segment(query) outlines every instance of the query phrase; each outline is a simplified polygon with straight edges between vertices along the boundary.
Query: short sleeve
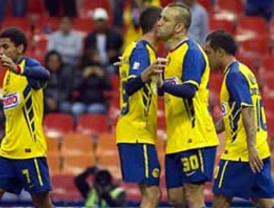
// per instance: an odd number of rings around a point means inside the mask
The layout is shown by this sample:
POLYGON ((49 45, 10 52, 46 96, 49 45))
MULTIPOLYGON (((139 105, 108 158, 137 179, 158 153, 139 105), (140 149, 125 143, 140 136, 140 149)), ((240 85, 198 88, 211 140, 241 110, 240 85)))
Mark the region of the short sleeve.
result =
POLYGON ((201 81, 201 77, 205 69, 206 65, 205 59, 204 58, 200 50, 195 48, 193 49, 189 49, 186 54, 183 62, 182 73, 182 80, 183 84, 189 83, 194 85, 198 88, 201 81))
POLYGON ((150 60, 148 51, 144 48, 139 47, 134 49, 130 57, 130 72, 129 70, 130 77, 135 77, 140 75, 150 64, 150 60))
POLYGON ((232 72, 227 75, 226 85, 232 99, 233 100, 239 105, 244 106, 250 106, 252 105, 252 101, 251 97, 250 90, 247 79, 246 78, 241 72, 237 71, 238 72, 232 72))

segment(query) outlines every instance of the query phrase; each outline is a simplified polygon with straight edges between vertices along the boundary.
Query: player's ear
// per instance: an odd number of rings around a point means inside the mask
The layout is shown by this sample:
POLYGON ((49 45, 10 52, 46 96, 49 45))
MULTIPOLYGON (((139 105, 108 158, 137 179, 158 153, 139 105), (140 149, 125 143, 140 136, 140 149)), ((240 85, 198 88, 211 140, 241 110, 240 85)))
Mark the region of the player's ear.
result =
POLYGON ((218 48, 217 50, 218 54, 220 57, 224 57, 226 53, 222 48, 218 48))
POLYGON ((25 45, 21 44, 17 46, 17 50, 18 54, 23 54, 24 50, 24 46, 25 45))

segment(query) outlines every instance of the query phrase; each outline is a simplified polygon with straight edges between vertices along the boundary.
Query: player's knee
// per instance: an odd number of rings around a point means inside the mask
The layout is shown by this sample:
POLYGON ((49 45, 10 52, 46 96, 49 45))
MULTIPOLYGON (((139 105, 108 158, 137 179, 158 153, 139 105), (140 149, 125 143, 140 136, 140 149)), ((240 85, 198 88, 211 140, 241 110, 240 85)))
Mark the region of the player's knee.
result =
POLYGON ((33 194, 32 197, 32 202, 35 207, 42 208, 50 208, 52 207, 50 198, 49 193, 50 192, 43 192, 45 193, 33 194))
POLYGON ((230 203, 232 199, 233 198, 227 197, 221 194, 216 194, 218 195, 214 195, 213 202, 213 208, 228 208, 230 207, 230 203))
POLYGON ((153 188, 147 191, 147 196, 146 196, 150 202, 155 203, 153 204, 158 204, 160 200, 162 195, 160 190, 159 187, 153 187, 153 188))
POLYGON ((169 194, 168 196, 169 202, 172 206, 177 207, 183 204, 183 196, 180 196, 176 194, 169 194))

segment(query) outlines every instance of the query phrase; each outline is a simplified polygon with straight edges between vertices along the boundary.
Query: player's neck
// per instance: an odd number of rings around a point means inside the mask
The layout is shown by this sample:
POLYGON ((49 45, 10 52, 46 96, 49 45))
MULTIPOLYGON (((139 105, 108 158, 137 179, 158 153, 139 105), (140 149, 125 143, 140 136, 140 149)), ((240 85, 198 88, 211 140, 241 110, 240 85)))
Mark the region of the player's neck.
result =
POLYGON ((176 48, 179 44, 187 39, 187 36, 182 34, 175 36, 169 40, 168 41, 168 45, 169 45, 171 49, 176 48))
POLYGON ((224 71, 225 72, 229 66, 230 66, 232 62, 236 61, 236 58, 233 56, 228 56, 224 58, 223 65, 222 67, 224 71))
POLYGON ((156 48, 157 44, 157 40, 154 34, 152 33, 149 33, 142 35, 141 39, 147 41, 149 44, 150 42, 151 47, 152 45, 154 49, 156 48))

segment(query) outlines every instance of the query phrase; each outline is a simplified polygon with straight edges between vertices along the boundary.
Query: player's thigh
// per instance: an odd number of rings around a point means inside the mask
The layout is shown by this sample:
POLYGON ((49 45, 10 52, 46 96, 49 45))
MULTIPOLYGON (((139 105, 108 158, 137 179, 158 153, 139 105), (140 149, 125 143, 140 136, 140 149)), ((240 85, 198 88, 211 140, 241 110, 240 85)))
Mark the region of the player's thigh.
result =
POLYGON ((261 208, 272 208, 274 205, 274 199, 270 199, 258 198, 253 198, 252 200, 255 206, 261 208))
POLYGON ((41 208, 51 208, 52 206, 52 205, 49 192, 41 192, 43 193, 38 193, 32 194, 32 199, 34 206, 41 208))
POLYGON ((152 201, 159 201, 161 197, 161 191, 159 187, 159 186, 154 185, 140 184, 139 183, 139 188, 142 194, 147 200, 152 201))
POLYGON ((19 194, 21 192, 22 188, 22 184, 21 184, 17 173, 15 165, 14 167, 14 162, 15 160, 5 158, 0 156, 0 189, 3 190, 1 193, 4 191, 10 192, 15 194, 19 194))
MULTIPOLYGON (((253 185, 252 193, 251 198, 264 199, 273 199, 274 197, 274 188, 271 173, 271 159, 269 158, 265 158, 267 159, 263 159, 263 164, 264 162, 263 169, 258 173, 256 173, 256 176, 253 185)), ((265 201, 267 200, 263 200, 261 201, 265 201)))
POLYGON ((187 199, 187 201, 192 202, 200 202, 202 205, 204 202, 204 185, 202 184, 197 184, 185 183, 184 186, 185 195, 187 199))
POLYGON ((254 183, 256 176, 251 170, 248 162, 243 162, 223 160, 220 160, 219 165, 217 166, 214 178, 213 192, 215 195, 222 194, 226 196, 239 197, 249 199, 252 195, 252 194, 254 183))
POLYGON ((186 205, 186 199, 184 189, 183 187, 178 187, 176 188, 169 188, 168 191, 167 189, 168 197, 170 204, 175 205, 173 206, 177 206, 184 207, 182 206, 186 205))
POLYGON ((119 152, 121 168, 122 172, 122 177, 125 182, 152 185, 159 186, 160 166, 155 146, 148 144, 118 144, 118 148, 119 152))
POLYGON ((18 177, 20 178, 20 182, 26 190, 32 194, 38 194, 50 191, 51 190, 51 186, 49 172, 49 170, 46 159, 47 158, 41 157, 37 158, 34 158, 22 160, 19 160, 15 163, 17 171, 18 177))
POLYGON ((229 197, 222 194, 216 194, 215 196, 214 194, 213 203, 213 208, 229 208, 230 206, 231 200, 232 202, 232 197, 229 197))
POLYGON ((215 146, 213 147, 209 147, 197 149, 189 150, 180 153, 180 161, 182 165, 183 175, 183 181, 184 185, 185 183, 190 184, 190 183, 197 184, 202 184, 206 182, 207 181, 211 181, 212 179, 216 152, 216 148, 215 146))

